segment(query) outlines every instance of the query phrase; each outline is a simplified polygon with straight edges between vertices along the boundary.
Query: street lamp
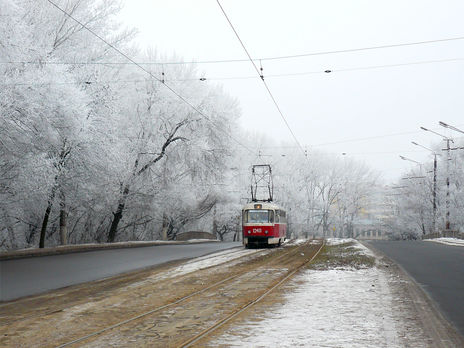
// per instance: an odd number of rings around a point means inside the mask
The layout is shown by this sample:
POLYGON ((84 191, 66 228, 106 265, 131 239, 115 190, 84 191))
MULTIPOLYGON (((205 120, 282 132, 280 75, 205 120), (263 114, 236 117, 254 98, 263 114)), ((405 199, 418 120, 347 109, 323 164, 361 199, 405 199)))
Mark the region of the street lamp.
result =
MULTIPOLYGON (((450 155, 450 142, 454 143, 453 139, 447 137, 443 135, 432 130, 428 129, 424 127, 419 127, 423 130, 433 133, 442 137, 442 139, 446 141, 447 147, 447 152, 448 156, 447 161, 447 176, 446 183, 447 187, 446 198, 446 217, 445 230, 450 230, 450 188, 449 161, 451 160, 450 155)), ((443 127, 450 126, 442 122, 440 123, 443 127)))
MULTIPOLYGON (((425 176, 421 176, 422 174, 422 164, 419 162, 406 157, 400 155, 399 157, 403 160, 407 160, 408 161, 413 162, 419 165, 420 171, 420 176, 403 178, 404 179, 420 179, 425 178, 425 176)), ((421 203, 420 209, 420 213, 421 219, 420 217, 422 229, 422 231, 425 236, 425 227, 423 221, 423 210, 422 205, 421 203)))
POLYGON ((410 159, 401 155, 398 156, 403 160, 405 160, 413 162, 420 165, 421 167, 421 163, 417 161, 410 159))
POLYGON ((412 144, 423 148, 430 151, 434 154, 433 175, 433 213, 432 230, 434 234, 436 231, 436 212, 437 208, 436 199, 437 182, 436 184, 437 174, 437 154, 436 152, 429 148, 412 141, 412 144))
POLYGON ((403 178, 401 179, 410 179, 425 178, 425 176, 421 176, 422 172, 422 163, 419 162, 414 160, 401 155, 398 156, 403 160, 409 161, 415 163, 419 165, 420 175, 418 176, 403 178))
MULTIPOLYGON (((464 134, 464 131, 461 130, 455 127, 445 123, 446 122, 439 121, 439 125, 445 128, 447 128, 464 134)), ((456 147, 454 148, 449 149, 452 150, 464 149, 464 147, 456 147)))
POLYGON ((433 133, 443 138, 443 140, 448 141, 448 140, 452 142, 454 142, 453 140, 437 132, 427 128, 421 126, 420 129, 433 133))
POLYGON ((464 131, 461 130, 444 122, 440 121, 439 120, 439 125, 445 128, 447 128, 464 134, 464 131))

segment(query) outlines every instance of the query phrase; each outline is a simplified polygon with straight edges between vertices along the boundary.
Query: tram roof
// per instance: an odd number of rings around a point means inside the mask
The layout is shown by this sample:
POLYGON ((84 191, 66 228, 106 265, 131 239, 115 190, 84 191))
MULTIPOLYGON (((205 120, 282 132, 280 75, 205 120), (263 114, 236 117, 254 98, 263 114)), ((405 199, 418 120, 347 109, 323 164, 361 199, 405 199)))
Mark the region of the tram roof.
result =
POLYGON ((252 202, 247 204, 241 209, 243 210, 252 209, 256 209, 255 206, 256 204, 260 204, 261 205, 261 209, 269 209, 278 210, 276 209, 285 210, 283 208, 276 204, 271 202, 252 202))

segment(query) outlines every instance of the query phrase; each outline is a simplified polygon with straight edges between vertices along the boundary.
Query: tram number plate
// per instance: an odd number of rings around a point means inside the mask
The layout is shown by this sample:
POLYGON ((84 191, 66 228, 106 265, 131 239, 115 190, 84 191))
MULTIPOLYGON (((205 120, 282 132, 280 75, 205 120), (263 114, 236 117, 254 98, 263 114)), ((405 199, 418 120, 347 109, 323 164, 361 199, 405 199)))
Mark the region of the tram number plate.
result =
POLYGON ((253 231, 253 233, 262 233, 262 229, 260 228, 254 228, 253 231))

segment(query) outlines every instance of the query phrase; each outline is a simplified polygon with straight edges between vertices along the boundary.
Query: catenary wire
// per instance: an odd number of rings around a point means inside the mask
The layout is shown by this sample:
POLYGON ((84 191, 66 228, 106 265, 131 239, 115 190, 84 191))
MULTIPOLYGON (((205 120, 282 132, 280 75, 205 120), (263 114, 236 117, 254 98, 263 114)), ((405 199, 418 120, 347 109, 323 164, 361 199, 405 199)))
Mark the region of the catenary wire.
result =
POLYGON ((233 25, 224 9, 221 4, 219 0, 216 0, 222 12, 232 29, 241 45, 253 66, 257 73, 260 77, 266 89, 274 104, 282 119, 290 132, 296 143, 302 151, 303 155, 307 158, 306 154, 304 150, 287 121, 282 111, 273 95, 261 73, 253 60, 247 49, 233 25))
MULTIPOLYGON (((346 50, 330 51, 288 56, 261 58, 261 60, 284 59, 315 55, 359 51, 364 50, 385 48, 415 45, 464 39, 464 37, 455 37, 457 38, 440 39, 409 43, 389 45, 377 46, 346 50)), ((161 83, 163 82, 155 76, 149 71, 145 69, 141 66, 142 63, 138 63, 126 55, 76 19, 50 0, 46 0, 51 4, 66 15, 71 18, 97 38, 105 43, 125 58, 129 60, 130 64, 136 65, 156 80, 161 83)), ((437 60, 397 64, 374 66, 333 70, 334 71, 347 71, 362 70, 389 67, 442 62, 451 61, 463 60, 464 58, 455 58, 453 59, 437 60)), ((212 122, 208 117, 168 85, 164 83, 165 86, 180 99, 203 117, 210 122, 212 122)), ((245 50, 246 49, 235 30, 218 0, 217 1, 222 10, 245 50)), ((299 75, 314 73, 319 73, 317 72, 302 72, 304 73, 286 74, 275 75, 271 77, 299 75)), ((347 142, 358 141, 358 139, 330 143, 314 145, 315 146, 320 146, 347 142)), ((251 149, 231 137, 237 143, 249 151, 253 152, 251 149)), ((247 51, 246 51, 249 58, 252 62, 259 75, 259 71, 247 51)), ((277 108, 280 109, 272 96, 268 87, 267 88, 277 108)), ((296 138, 295 139, 299 147, 304 153, 304 151, 296 138)), ((283 119, 288 126, 288 124, 284 117, 283 119)), ((234 60, 237 61, 248 61, 246 60, 234 60)), ((158 63, 161 64, 169 64, 167 63, 158 63)), ((294 135, 290 128, 289 129, 293 135, 294 135)), ((244 77, 248 79, 252 77, 244 77)), ((194 63, 201 63, 199 62, 191 62, 194 63)), ((360 140, 367 140, 364 138, 360 140)))
MULTIPOLYGON (((303 72, 292 73, 272 74, 266 75, 266 78, 294 77, 317 74, 323 74, 343 72, 347 72, 369 70, 399 67, 427 64, 442 63, 463 61, 464 58, 459 57, 457 58, 450 58, 444 59, 419 61, 402 63, 364 66, 360 67, 322 70, 318 70, 303 72)), ((95 84, 116 83, 133 83, 144 82, 147 80, 136 79, 138 80, 119 80, 97 81, 66 82, 34 83, 8 83, 0 84, 0 86, 39 85, 58 85, 81 84, 90 84, 97 83, 95 84)), ((262 78, 255 75, 251 76, 208 77, 203 76, 201 77, 182 79, 171 79, 165 78, 165 82, 198 81, 212 81, 235 80, 245 80, 262 78)))
MULTIPOLYGON (((460 40, 464 40, 464 36, 456 37, 440 39, 411 42, 385 45, 371 46, 356 48, 336 50, 315 52, 306 53, 291 55, 268 57, 254 58, 253 61, 265 61, 282 60, 300 58, 315 56, 335 54, 355 52, 383 49, 401 47, 421 45, 427 44, 447 42, 460 40)), ((225 59, 223 60, 184 61, 170 62, 140 62, 137 64, 146 65, 169 65, 202 64, 235 63, 246 62, 250 59, 225 59)), ((130 62, 41 62, 41 64, 52 64, 61 65, 76 64, 99 65, 113 64, 116 65, 122 65, 133 64, 130 62)), ((35 64, 38 62, 26 61, 8 61, 6 62, 0 62, 0 64, 15 64, 19 63, 26 64, 35 64)))
MULTIPOLYGON (((73 20, 84 28, 89 32, 107 45, 133 64, 135 65, 149 75, 154 79, 163 85, 168 89, 179 99, 186 104, 206 120, 211 123, 214 127, 222 132, 226 132, 223 129, 215 125, 213 121, 205 114, 196 107, 175 90, 170 86, 162 81, 138 63, 100 36, 81 22, 68 13, 51 0, 47 0, 48 2, 64 14, 73 20)), ((229 134, 226 135, 231 139, 241 146, 246 149, 251 153, 254 153, 249 147, 243 144, 237 140, 229 134)))

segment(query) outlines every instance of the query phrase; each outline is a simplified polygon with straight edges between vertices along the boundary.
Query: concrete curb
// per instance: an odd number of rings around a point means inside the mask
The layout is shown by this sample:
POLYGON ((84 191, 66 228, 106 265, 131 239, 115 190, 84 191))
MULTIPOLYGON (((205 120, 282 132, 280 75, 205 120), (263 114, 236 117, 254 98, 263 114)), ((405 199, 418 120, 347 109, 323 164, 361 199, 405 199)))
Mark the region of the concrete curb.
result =
POLYGON ((217 240, 191 240, 189 241, 163 241, 141 242, 121 242, 113 243, 91 244, 68 245, 44 248, 40 249, 26 249, 4 252, 0 252, 0 261, 24 258, 65 254, 100 250, 113 249, 134 248, 167 245, 178 245, 221 242, 217 240))
POLYGON ((402 281, 404 288, 403 296, 410 298, 421 321, 423 329, 429 336, 433 343, 430 347, 443 348, 447 348, 464 347, 464 338, 452 322, 447 319, 440 309, 438 304, 434 301, 427 291, 399 264, 394 261, 381 251, 377 249, 372 245, 368 243, 361 243, 381 258, 389 265, 390 272, 395 272, 402 281))

